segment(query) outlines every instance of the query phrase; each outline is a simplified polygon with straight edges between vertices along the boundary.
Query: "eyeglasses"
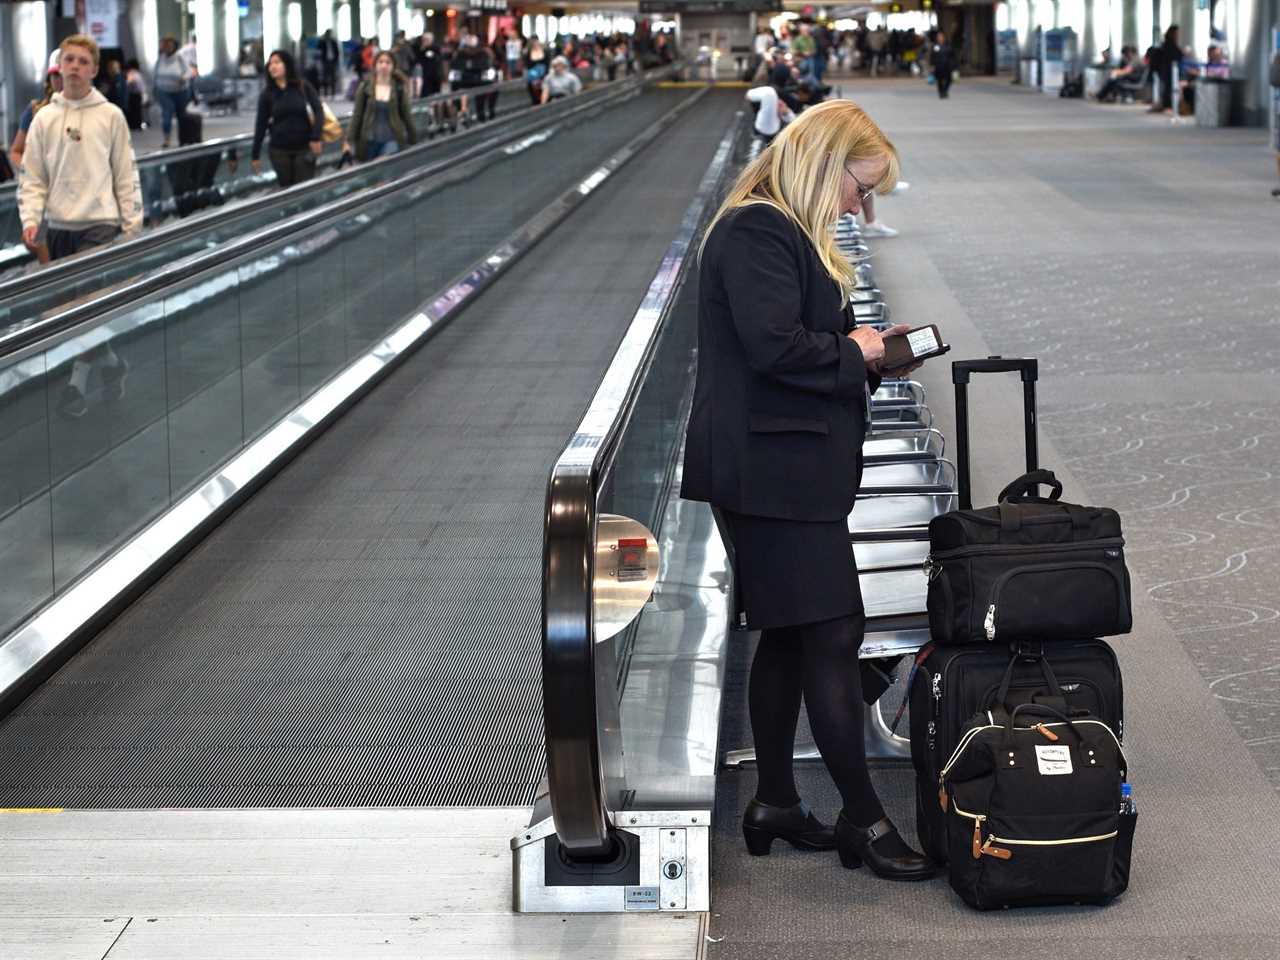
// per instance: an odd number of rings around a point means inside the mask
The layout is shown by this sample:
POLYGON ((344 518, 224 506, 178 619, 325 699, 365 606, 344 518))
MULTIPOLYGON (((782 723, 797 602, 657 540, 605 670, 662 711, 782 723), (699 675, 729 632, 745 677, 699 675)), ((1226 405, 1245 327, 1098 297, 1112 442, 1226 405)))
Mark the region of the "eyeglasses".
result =
POLYGON ((864 186, 858 178, 847 166, 845 170, 854 181, 857 188, 859 202, 864 203, 874 192, 874 186, 870 187, 864 186))

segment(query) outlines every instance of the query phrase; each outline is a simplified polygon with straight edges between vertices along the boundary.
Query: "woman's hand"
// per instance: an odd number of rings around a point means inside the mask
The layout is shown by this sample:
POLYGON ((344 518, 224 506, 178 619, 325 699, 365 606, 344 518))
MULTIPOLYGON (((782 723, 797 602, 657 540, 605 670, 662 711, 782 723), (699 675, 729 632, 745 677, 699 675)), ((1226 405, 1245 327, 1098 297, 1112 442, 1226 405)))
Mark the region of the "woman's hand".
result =
POLYGON ((312 153, 317 156, 321 154, 323 147, 322 141, 311 141, 309 145, 312 153))
POLYGON ((885 350, 881 334, 871 326, 860 326, 847 334, 848 338, 854 341, 860 349, 867 367, 877 371, 879 362, 883 359, 885 350))
POLYGON ((255 159, 250 162, 254 175, 260 175, 262 171, 262 163, 260 159, 255 159))

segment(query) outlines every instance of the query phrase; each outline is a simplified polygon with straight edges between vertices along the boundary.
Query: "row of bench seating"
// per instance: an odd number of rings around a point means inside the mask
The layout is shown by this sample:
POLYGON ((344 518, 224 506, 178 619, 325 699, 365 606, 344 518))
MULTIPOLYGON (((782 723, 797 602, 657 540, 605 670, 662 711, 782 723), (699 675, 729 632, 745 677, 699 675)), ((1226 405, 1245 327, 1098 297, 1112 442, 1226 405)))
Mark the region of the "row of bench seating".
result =
MULTIPOLYGON (((850 538, 856 559, 867 620, 866 635, 860 653, 865 668, 889 671, 901 657, 914 654, 929 641, 926 607, 927 581, 922 568, 929 549, 927 525, 933 517, 957 508, 956 469, 945 457, 945 437, 935 428, 923 385, 911 380, 886 379, 872 398, 873 429, 864 444, 864 473, 858 500, 849 518, 850 538)), ((845 216, 836 227, 837 244, 856 264, 857 284, 850 298, 857 321, 883 329, 891 324, 889 307, 876 285, 866 246, 854 218, 845 216)), ((909 743, 904 735, 891 733, 880 705, 889 700, 896 706, 902 694, 896 685, 875 705, 866 709, 867 752, 870 757, 900 759, 909 758, 909 743)), ((754 761, 754 750, 735 750, 724 755, 727 766, 754 761)), ((819 759, 814 747, 799 747, 796 759, 819 759)))

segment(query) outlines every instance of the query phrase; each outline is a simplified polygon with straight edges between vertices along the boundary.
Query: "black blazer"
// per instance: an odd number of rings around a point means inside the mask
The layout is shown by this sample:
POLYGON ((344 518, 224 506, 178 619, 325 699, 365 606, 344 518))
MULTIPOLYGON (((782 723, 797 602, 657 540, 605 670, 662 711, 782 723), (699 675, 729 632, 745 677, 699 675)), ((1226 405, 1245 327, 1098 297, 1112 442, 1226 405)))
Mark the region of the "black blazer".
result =
POLYGON ((802 521, 843 520, 852 509, 861 478, 867 389, 878 387, 879 377, 869 373, 858 345, 844 335, 851 326, 837 285, 832 281, 803 232, 775 207, 759 204, 739 208, 718 221, 706 243, 700 269, 697 379, 686 440, 682 495, 742 514, 802 521))

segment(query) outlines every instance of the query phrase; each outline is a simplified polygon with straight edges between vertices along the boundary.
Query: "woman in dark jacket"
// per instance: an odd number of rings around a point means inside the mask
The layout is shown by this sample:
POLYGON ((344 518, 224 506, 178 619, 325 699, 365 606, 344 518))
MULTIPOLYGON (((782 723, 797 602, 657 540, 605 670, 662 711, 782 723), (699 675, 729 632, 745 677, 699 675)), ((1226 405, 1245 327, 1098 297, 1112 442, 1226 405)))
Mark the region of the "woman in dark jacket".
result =
POLYGON ((373 71, 364 78, 356 92, 353 111, 347 131, 348 142, 354 147, 355 156, 362 161, 389 155, 417 142, 417 132, 411 108, 410 82, 404 74, 396 69, 393 55, 388 51, 381 51, 375 59, 373 71))
POLYGON ((765 854, 776 838, 808 851, 837 849, 845 867, 867 864, 882 878, 913 880, 932 876, 934 865, 905 844, 884 812, 869 776, 863 745, 863 707, 858 658, 865 618, 847 523, 861 479, 863 441, 884 348, 879 332, 854 325, 846 306, 854 269, 837 248, 830 227, 843 213, 857 213, 865 196, 893 188, 899 173, 894 146, 858 106, 840 99, 807 110, 743 171, 704 237, 700 263, 697 380, 687 436, 682 495, 717 507, 733 551, 735 579, 750 629, 761 631, 749 681, 749 707, 759 774, 755 797, 744 814, 744 834, 750 853, 765 854), (817 821, 798 797, 791 767, 795 730, 802 697, 817 745, 845 805, 834 830, 817 821))
POLYGON ((251 159, 254 172, 261 173, 260 155, 264 137, 270 132, 269 156, 279 185, 284 188, 312 179, 316 172, 316 160, 321 152, 324 118, 323 105, 315 89, 299 76, 294 58, 285 50, 276 50, 271 53, 267 63, 268 78, 258 103, 251 159))

